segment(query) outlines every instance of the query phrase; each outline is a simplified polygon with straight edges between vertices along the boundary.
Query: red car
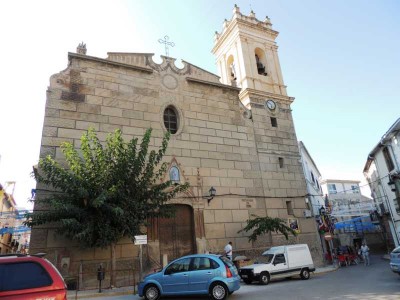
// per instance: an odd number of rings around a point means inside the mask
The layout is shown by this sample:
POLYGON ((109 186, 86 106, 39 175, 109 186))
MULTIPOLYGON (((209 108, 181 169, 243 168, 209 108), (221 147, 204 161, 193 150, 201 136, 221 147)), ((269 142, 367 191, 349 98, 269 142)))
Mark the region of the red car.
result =
POLYGON ((65 283, 61 275, 55 267, 46 259, 42 258, 43 255, 38 255, 6 254, 8 255, 0 255, 0 299, 15 300, 35 300, 39 299, 54 300, 67 300, 67 291, 65 283))

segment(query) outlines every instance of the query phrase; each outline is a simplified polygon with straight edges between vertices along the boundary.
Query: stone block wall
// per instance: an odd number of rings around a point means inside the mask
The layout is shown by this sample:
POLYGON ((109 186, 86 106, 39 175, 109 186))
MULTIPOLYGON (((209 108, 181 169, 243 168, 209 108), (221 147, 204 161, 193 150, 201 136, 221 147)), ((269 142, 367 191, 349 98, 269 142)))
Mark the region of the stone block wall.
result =
MULTIPOLYGON (((219 84, 216 76, 189 64, 179 70, 166 58, 161 65, 144 64, 145 58, 125 59, 113 53, 114 62, 70 53, 70 66, 60 73, 53 75, 48 90, 40 156, 50 154, 60 160, 64 159, 59 147, 62 142, 71 142, 79 148, 81 135, 90 127, 95 128, 100 139, 104 142, 107 135, 119 128, 126 139, 142 136, 147 128, 153 128, 151 147, 159 147, 166 131, 163 121, 163 111, 172 104, 179 114, 179 128, 177 134, 171 136, 165 162, 176 160, 182 173, 183 180, 190 183, 192 195, 199 196, 195 203, 193 199, 182 197, 178 200, 204 212, 204 236, 196 236, 200 244, 196 247, 202 251, 221 252, 228 241, 232 241, 235 251, 249 251, 255 247, 249 242, 245 233, 237 233, 252 215, 287 218, 294 217, 298 219, 301 232, 297 241, 309 243, 311 249, 317 243, 315 228, 311 221, 302 217, 302 213, 305 208, 305 183, 302 173, 294 128, 288 106, 284 107, 277 117, 279 129, 271 128, 270 120, 264 109, 253 107, 253 120, 243 118, 243 109, 239 102, 238 89, 219 84), (217 191, 217 196, 209 203, 200 197, 206 194, 212 185, 217 191), (292 201, 293 215, 288 215, 286 201, 292 201), (285 162, 283 169, 279 164, 279 157, 283 157, 285 162), (127 63, 139 61, 141 65, 135 66, 127 63)), ((36 228, 32 233, 31 249, 54 249, 65 246, 65 241, 53 240, 48 233, 36 228)), ((83 256, 101 260, 107 257, 107 251, 74 251, 72 261, 76 264, 83 256)), ((118 251, 118 259, 133 258, 137 252, 137 247, 122 243, 118 251)), ((283 242, 278 236, 271 239, 261 239, 256 249, 283 242)))

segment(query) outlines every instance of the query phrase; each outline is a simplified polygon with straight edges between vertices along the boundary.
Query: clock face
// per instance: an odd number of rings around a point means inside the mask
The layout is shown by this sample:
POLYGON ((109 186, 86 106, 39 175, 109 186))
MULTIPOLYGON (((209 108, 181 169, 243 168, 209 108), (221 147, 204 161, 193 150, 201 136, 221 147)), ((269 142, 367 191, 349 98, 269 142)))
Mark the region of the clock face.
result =
POLYGON ((266 107, 267 105, 268 109, 273 110, 276 108, 276 103, 272 100, 267 100, 266 103, 266 107))

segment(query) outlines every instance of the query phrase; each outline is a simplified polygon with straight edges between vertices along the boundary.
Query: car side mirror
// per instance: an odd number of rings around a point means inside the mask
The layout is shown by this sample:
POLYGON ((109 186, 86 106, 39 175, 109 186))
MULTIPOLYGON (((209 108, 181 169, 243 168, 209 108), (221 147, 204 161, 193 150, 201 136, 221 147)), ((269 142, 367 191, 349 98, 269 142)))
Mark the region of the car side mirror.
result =
POLYGON ((172 269, 166 269, 164 273, 166 275, 170 275, 172 273, 171 270, 172 269))

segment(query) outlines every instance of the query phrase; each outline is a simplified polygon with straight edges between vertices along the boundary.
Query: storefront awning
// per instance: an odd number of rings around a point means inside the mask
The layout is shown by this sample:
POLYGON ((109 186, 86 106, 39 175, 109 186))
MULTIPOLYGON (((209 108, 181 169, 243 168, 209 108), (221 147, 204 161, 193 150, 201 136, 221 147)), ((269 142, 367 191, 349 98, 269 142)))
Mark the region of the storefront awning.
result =
POLYGON ((371 221, 370 216, 361 216, 363 217, 358 217, 343 221, 334 223, 334 228, 337 229, 344 229, 352 231, 372 231, 376 230, 379 225, 373 224, 371 221))

